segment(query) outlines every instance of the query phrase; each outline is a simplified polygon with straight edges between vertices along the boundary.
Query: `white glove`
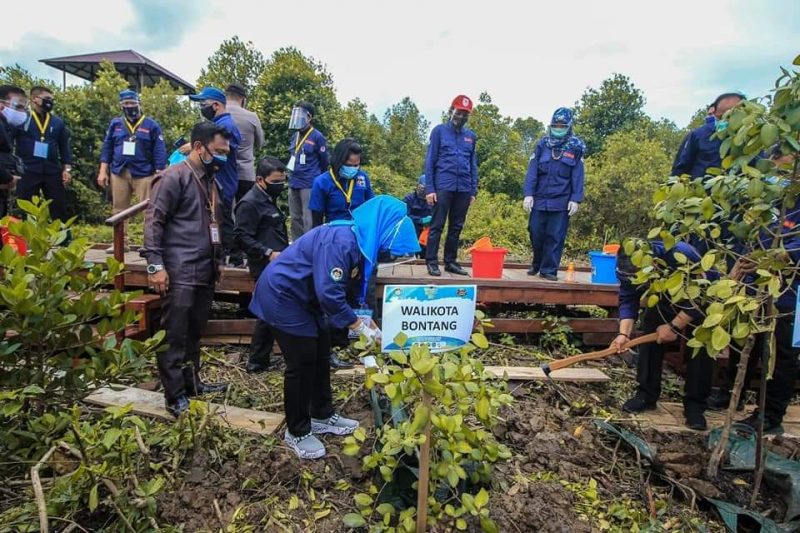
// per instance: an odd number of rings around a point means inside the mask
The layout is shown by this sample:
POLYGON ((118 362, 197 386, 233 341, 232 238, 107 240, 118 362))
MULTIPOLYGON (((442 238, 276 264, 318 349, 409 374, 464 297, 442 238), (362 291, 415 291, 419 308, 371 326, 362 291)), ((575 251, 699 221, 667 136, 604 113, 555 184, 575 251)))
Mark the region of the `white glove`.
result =
POLYGON ((525 196, 523 202, 523 208, 526 212, 530 213, 532 209, 534 204, 534 198, 531 196, 525 196))
POLYGON ((579 204, 576 202, 569 201, 571 202, 568 202, 568 206, 567 210, 570 217, 577 213, 579 208, 579 204))
POLYGON ((369 343, 379 341, 381 337, 381 333, 380 329, 376 327, 374 328, 369 327, 366 322, 362 320, 359 325, 355 330, 355 333, 360 336, 360 335, 364 335, 369 343))
POLYGON ((377 360, 376 360, 375 356, 371 355, 369 355, 362 358, 362 362, 365 368, 378 368, 377 360))

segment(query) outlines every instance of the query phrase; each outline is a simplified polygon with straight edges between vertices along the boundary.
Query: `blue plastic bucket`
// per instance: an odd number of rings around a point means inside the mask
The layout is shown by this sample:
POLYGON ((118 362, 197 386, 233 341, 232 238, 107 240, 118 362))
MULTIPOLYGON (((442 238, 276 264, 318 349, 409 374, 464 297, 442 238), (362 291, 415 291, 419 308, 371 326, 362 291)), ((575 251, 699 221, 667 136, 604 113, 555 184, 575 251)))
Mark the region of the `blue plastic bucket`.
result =
POLYGON ((590 251, 589 254, 592 267, 591 283, 614 284, 618 283, 616 275, 616 255, 610 254, 605 254, 599 251, 590 251))

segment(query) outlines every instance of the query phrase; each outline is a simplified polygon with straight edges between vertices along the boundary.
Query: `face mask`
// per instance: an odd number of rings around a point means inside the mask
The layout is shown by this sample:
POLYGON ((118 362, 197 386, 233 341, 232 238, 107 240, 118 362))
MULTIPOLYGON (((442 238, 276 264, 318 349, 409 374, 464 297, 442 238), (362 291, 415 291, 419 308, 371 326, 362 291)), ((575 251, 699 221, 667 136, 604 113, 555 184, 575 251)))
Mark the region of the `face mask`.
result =
POLYGON ((213 120, 215 113, 214 109, 213 104, 208 104, 200 106, 200 112, 203 117, 208 120, 213 120))
POLYGON ((340 167, 339 174, 341 178, 348 179, 353 179, 357 174, 359 170, 359 167, 355 166, 344 165, 340 167))
POLYGON ((715 125, 716 131, 717 131, 723 132, 721 131, 726 131, 728 127, 728 121, 726 120, 719 120, 717 121, 716 122, 716 127, 715 125))
POLYGON ((551 126, 549 129, 551 136, 557 138, 562 138, 566 136, 569 130, 569 127, 555 127, 551 126))
POLYGON ((465 116, 458 116, 454 115, 451 119, 452 124, 453 124, 456 129, 462 129, 465 125, 467 122, 467 117, 465 116))
POLYGON ((46 99, 42 99, 40 105, 40 106, 44 112, 51 112, 54 106, 54 101, 51 97, 46 99))
POLYGON ((134 121, 138 119, 140 115, 140 110, 138 106, 132 107, 124 107, 123 110, 126 117, 130 121, 134 121))
POLYGON ((5 106, 2 111, 3 115, 6 119, 9 124, 13 126, 20 126, 26 122, 28 116, 26 112, 22 111, 15 110, 7 106, 5 106))
POLYGON ((270 196, 275 197, 279 196, 283 192, 285 188, 285 182, 279 183, 266 183, 265 190, 270 196))
POLYGON ((204 166, 207 175, 212 175, 219 171, 227 161, 227 156, 214 154, 206 147, 205 148, 211 157, 209 161, 201 157, 201 160, 204 166))

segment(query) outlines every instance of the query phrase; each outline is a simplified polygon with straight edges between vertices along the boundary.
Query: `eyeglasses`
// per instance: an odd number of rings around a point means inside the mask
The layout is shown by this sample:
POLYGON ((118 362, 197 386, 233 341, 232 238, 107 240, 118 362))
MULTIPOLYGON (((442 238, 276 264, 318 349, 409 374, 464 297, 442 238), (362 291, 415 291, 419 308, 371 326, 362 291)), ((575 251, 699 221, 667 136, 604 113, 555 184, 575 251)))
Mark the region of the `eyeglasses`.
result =
POLYGON ((16 111, 26 111, 28 104, 27 100, 11 99, 13 100, 0 100, 5 105, 16 111))

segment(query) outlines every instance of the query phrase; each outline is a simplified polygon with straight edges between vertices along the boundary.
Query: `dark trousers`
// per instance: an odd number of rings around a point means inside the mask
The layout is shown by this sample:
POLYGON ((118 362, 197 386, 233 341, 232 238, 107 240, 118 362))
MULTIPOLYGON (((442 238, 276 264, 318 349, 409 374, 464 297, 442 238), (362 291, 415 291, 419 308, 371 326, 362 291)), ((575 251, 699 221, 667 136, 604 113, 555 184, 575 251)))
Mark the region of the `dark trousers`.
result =
POLYGON ((529 222, 529 231, 533 252, 532 267, 544 275, 556 275, 560 264, 569 224, 568 211, 541 211, 533 210, 530 215, 529 222))
POLYGON ((259 319, 257 319, 253 335, 251 341, 251 346, 249 360, 249 364, 269 365, 271 357, 272 350, 274 343, 274 337, 270 328, 267 324, 259 319))
POLYGON ((170 285, 164 301, 164 310, 162 316, 162 325, 166 332, 167 350, 159 353, 158 358, 159 375, 164 388, 166 401, 172 404, 181 394, 194 394, 195 385, 200 382, 199 374, 200 366, 200 338, 209 318, 214 292, 213 287, 204 286, 170 285))
POLYGON ((223 219, 220 223, 220 235, 225 256, 230 256, 231 261, 234 265, 238 265, 242 263, 243 255, 239 249, 235 241, 234 230, 233 207, 233 201, 222 200, 223 219))
POLYGON ((35 196, 45 199, 50 200, 49 208, 51 219, 64 221, 67 220, 66 211, 66 190, 63 184, 61 174, 25 174, 17 184, 16 189, 17 198, 30 201, 35 196))
POLYGON ((242 198, 256 183, 253 181, 241 180, 241 178, 238 182, 237 190, 235 196, 236 202, 239 202, 242 198))
POLYGON ((290 434, 296 437, 304 436, 311 431, 311 417, 322 419, 329 418, 334 413, 329 366, 330 341, 327 329, 319 327, 319 337, 305 337, 293 335, 277 328, 270 328, 283 354, 286 366, 284 381, 284 404, 287 428, 290 434))
POLYGON ((470 204, 471 196, 470 192, 437 191, 437 201, 433 208, 432 217, 426 249, 426 262, 430 264, 438 263, 438 252, 441 235, 446 221, 448 228, 444 249, 444 260, 445 264, 456 262, 460 236, 470 204))
MULTIPOLYGON (((687 367, 684 396, 683 401, 685 412, 705 411, 707 404, 707 399, 710 393, 713 367, 713 361, 703 349, 696 356, 690 356, 687 367)), ((655 402, 660 398, 663 363, 666 346, 661 344, 649 343, 640 346, 637 364, 637 379, 638 383, 637 394, 650 404, 655 402)), ((641 324, 642 334, 654 333, 658 327, 671 321, 678 314, 669 306, 656 306, 645 311, 641 324)))

